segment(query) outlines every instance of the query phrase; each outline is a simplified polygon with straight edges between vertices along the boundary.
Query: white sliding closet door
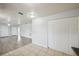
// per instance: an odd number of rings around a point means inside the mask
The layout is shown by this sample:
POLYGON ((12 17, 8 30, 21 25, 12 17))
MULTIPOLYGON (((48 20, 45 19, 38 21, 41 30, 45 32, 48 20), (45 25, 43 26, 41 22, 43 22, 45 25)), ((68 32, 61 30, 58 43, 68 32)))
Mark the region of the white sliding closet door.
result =
POLYGON ((50 48, 60 51, 71 54, 75 54, 74 53, 71 47, 78 47, 78 45, 79 41, 77 36, 78 30, 78 17, 69 17, 71 18, 66 18, 54 20, 52 21, 48 21, 48 44, 49 48, 50 48))

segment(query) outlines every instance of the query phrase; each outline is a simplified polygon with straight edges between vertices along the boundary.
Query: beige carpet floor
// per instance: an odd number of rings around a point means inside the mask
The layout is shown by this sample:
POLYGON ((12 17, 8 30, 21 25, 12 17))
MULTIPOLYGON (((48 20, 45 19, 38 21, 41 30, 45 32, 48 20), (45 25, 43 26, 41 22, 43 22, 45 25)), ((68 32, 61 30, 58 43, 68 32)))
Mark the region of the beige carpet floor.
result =
POLYGON ((17 49, 8 53, 2 55, 5 56, 70 56, 68 54, 61 52, 51 49, 46 48, 33 44, 29 44, 25 46, 17 49))

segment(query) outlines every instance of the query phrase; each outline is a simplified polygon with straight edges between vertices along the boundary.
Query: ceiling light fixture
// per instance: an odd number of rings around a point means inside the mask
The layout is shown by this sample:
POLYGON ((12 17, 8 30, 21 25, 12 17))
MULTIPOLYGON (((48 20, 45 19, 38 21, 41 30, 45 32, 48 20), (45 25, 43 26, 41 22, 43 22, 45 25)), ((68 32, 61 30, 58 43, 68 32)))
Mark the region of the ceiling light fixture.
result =
POLYGON ((21 23, 20 17, 24 15, 22 12, 18 12, 19 16, 18 21, 19 26, 21 23))
POLYGON ((23 13, 22 12, 18 12, 18 14, 23 15, 23 13))
POLYGON ((8 26, 12 25, 8 23, 8 26))
POLYGON ((29 17, 33 18, 36 16, 32 15, 29 17))
POLYGON ((10 23, 10 17, 8 17, 8 26, 12 25, 10 23))
POLYGON ((35 17, 33 10, 30 14, 31 19, 32 18, 36 18, 35 17))

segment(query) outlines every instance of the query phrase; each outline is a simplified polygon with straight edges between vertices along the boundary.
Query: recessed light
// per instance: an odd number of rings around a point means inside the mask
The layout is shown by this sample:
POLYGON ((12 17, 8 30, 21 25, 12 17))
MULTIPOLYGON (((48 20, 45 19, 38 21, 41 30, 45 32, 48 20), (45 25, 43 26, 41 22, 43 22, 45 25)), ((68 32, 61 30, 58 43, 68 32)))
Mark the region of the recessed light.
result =
POLYGON ((35 16, 34 12, 32 11, 30 15, 31 18, 34 18, 35 16))
POLYGON ((32 15, 29 17, 33 18, 36 16, 32 15))
POLYGON ((8 24, 9 27, 11 24, 8 24))
POLYGON ((26 15, 28 16, 26 17, 35 18, 36 16, 34 12, 35 11, 32 11, 26 15))

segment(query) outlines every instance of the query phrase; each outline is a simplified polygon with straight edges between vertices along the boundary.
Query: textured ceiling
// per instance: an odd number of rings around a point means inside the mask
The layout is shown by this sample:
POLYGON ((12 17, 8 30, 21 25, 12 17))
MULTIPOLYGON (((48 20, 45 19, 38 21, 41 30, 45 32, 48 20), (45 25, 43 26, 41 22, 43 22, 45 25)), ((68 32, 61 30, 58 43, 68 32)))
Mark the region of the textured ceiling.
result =
POLYGON ((18 23, 18 19, 22 20, 21 21, 21 24, 30 23, 31 21, 31 17, 30 19, 29 12, 30 14, 32 10, 33 11, 35 16, 35 18, 43 17, 55 14, 63 11, 66 10, 74 9, 79 8, 79 4, 75 3, 72 3, 68 4, 70 3, 66 3, 60 4, 62 3, 0 3, 0 24, 4 23, 2 24, 8 24, 8 21, 6 20, 10 19, 11 26, 12 25, 17 25, 18 23), (18 12, 22 12, 23 14, 24 15, 19 15, 18 12))

